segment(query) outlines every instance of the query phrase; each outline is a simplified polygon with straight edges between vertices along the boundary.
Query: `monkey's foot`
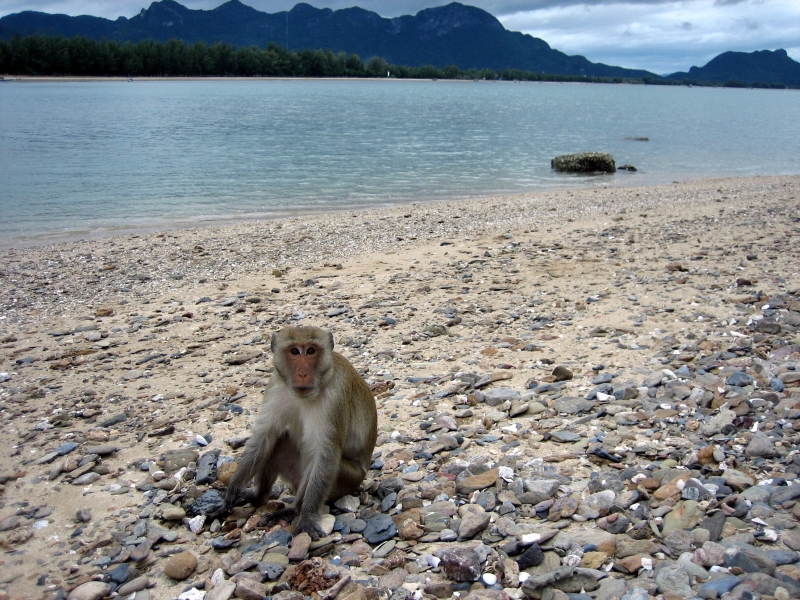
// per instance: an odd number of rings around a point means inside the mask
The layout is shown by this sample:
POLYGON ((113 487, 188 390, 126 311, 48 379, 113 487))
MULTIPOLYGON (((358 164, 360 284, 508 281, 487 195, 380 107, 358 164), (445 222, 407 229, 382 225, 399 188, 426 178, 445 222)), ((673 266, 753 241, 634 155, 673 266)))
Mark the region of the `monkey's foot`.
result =
POLYGON ((311 518, 301 517, 294 530, 293 536, 297 536, 301 533, 308 533, 311 538, 315 541, 325 536, 325 533, 311 518))

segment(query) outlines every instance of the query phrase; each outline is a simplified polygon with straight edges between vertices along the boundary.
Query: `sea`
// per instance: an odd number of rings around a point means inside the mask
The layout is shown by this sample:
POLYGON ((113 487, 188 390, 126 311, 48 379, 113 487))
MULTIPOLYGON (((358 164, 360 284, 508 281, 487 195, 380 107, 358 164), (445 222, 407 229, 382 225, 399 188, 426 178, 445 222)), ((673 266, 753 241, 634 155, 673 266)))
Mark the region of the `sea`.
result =
POLYGON ((133 231, 169 229, 418 202, 471 198, 576 186, 633 186, 719 176, 800 174, 800 91, 599 84, 469 81, 215 79, 211 80, 55 81, 5 81, 0 84, 0 247, 26 246, 133 231), (638 170, 599 176, 564 175, 551 170, 550 160, 557 155, 584 151, 610 151, 618 165, 631 164, 638 170))

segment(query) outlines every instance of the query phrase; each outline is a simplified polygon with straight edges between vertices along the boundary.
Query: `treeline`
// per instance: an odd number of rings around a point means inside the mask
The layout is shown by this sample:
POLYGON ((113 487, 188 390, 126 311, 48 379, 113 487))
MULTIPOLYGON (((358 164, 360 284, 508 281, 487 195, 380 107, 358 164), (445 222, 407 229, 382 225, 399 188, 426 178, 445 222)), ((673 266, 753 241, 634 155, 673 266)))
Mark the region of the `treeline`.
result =
POLYGON ((461 69, 455 65, 439 68, 430 65, 415 67, 390 64, 383 58, 374 57, 365 62, 358 55, 320 50, 289 51, 271 42, 267 48, 249 47, 237 48, 233 45, 218 43, 208 45, 203 42, 188 44, 176 39, 164 43, 147 40, 136 43, 96 40, 84 37, 69 38, 45 36, 15 37, 8 41, 0 41, 0 73, 12 75, 47 76, 147 77, 257 76, 264 77, 382 77, 436 79, 467 79, 623 83, 632 79, 553 75, 513 69, 498 70, 486 69, 461 69))
POLYGON ((642 83, 649 85, 676 86, 715 87, 738 88, 782 89, 789 89, 795 87, 779 83, 747 82, 736 80, 730 80, 726 82, 703 81, 685 78, 681 80, 677 79, 657 78, 647 76, 642 79, 642 83))
POLYGON ((207 44, 203 42, 188 44, 175 38, 165 43, 149 40, 134 43, 92 39, 80 36, 69 38, 39 35, 27 37, 14 36, 10 41, 0 40, 0 74, 38 76, 155 77, 192 77, 215 76, 262 77, 330 77, 424 79, 474 79, 563 82, 630 83, 653 85, 677 85, 774 88, 787 88, 782 84, 752 83, 733 81, 724 83, 689 80, 677 80, 646 76, 642 79, 609 78, 547 74, 508 68, 503 70, 483 69, 462 69, 454 65, 440 68, 430 65, 415 67, 390 64, 383 58, 374 57, 365 62, 358 55, 320 50, 289 51, 272 42, 266 48, 242 47, 221 43, 207 44))

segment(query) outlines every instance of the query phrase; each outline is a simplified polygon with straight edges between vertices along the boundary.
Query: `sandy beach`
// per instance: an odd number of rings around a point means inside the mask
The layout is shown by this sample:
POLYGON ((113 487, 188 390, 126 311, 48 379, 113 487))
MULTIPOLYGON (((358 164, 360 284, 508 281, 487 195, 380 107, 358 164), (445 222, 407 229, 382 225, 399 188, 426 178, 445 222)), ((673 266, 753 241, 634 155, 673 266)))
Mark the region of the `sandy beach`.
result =
POLYGON ((308 568, 329 574, 320 592, 350 577, 337 596, 349 600, 438 597, 565 599, 583 589, 593 598, 689 597, 716 580, 720 597, 800 598, 799 459, 800 405, 800 176, 700 180, 652 187, 579 189, 389 208, 134 235, 0 251, 0 469, 0 598, 101 598, 115 591, 140 600, 174 598, 194 585, 198 598, 300 597, 308 568), (258 525, 268 508, 239 507, 230 515, 200 510, 197 498, 226 486, 224 459, 238 457, 271 371, 271 332, 296 323, 331 329, 338 349, 360 371, 376 393, 380 433, 373 467, 358 497, 330 508, 329 537, 308 547, 281 536, 290 523, 258 525), (375 533, 371 525, 388 514, 395 530, 375 533), (195 481, 203 463, 214 466, 210 484, 195 481), (323 566, 301 561, 319 555, 323 566))

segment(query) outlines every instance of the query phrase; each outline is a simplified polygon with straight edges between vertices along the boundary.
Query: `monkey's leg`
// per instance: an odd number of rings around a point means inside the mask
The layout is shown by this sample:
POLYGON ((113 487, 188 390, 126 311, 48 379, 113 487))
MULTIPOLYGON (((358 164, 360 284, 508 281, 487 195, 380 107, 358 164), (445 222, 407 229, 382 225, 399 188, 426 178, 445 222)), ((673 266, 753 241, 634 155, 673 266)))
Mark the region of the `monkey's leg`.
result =
POLYGON ((366 474, 360 464, 356 462, 342 458, 334 484, 328 496, 328 501, 332 501, 357 491, 366 474))

